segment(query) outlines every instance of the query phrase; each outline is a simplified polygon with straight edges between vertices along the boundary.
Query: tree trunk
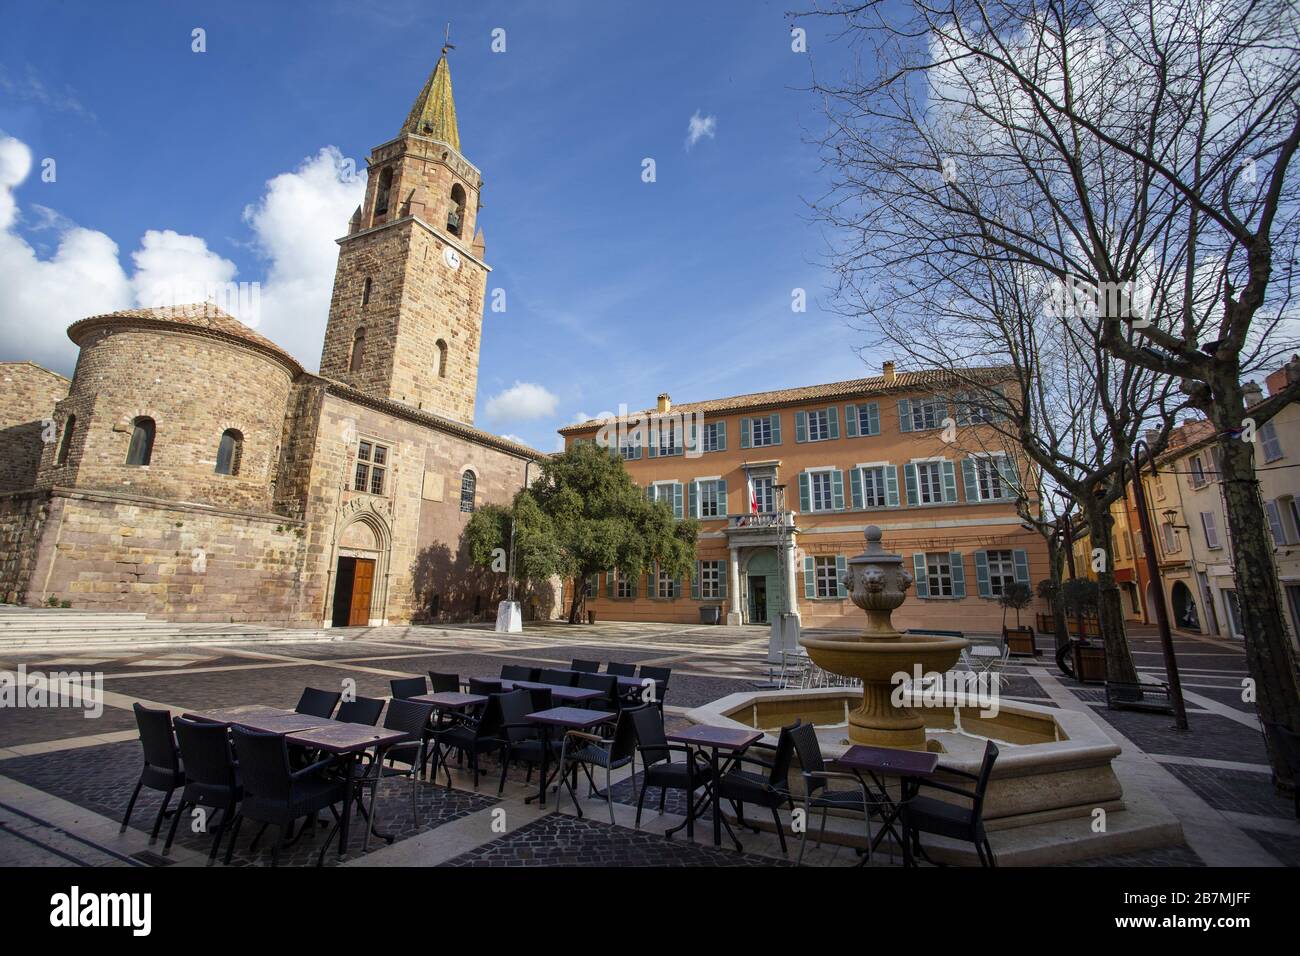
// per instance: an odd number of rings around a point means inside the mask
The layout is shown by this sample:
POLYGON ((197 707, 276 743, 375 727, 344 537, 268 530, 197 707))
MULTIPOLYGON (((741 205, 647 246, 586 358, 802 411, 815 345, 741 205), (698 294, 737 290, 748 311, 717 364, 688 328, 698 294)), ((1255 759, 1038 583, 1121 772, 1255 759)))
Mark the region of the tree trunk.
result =
POLYGON ((581 578, 575 578, 573 585, 573 597, 571 602, 568 623, 573 624, 580 623, 580 612, 585 596, 585 579, 581 578))
POLYGON ((1065 556, 1064 551, 1058 541, 1049 545, 1049 563, 1051 580, 1054 586, 1049 603, 1053 616, 1055 647, 1059 650, 1070 643, 1062 584, 1063 586, 1065 556))
MULTIPOLYGON (((1263 721, 1278 723, 1300 733, 1300 684, 1297 680, 1295 653, 1284 623, 1282 598, 1254 468, 1254 445, 1238 439, 1226 438, 1220 444, 1223 465, 1222 488, 1230 538, 1236 590, 1244 634, 1244 647, 1249 671, 1255 685, 1257 710, 1263 721)), ((1285 753, 1277 748, 1271 734, 1264 734, 1276 784, 1295 786, 1298 768, 1289 766, 1285 753)), ((1216 423, 1222 433, 1241 426, 1242 416, 1240 412, 1216 423)), ((1242 406, 1238 396, 1235 407, 1242 406)))
POLYGON ((1114 576, 1112 527, 1113 521, 1108 506, 1092 502, 1086 503, 1092 550, 1101 549, 1103 553, 1101 567, 1096 571, 1099 588, 1099 605, 1098 610, 1099 626, 1105 650, 1107 681, 1138 684, 1138 677, 1127 640, 1120 592, 1114 576))

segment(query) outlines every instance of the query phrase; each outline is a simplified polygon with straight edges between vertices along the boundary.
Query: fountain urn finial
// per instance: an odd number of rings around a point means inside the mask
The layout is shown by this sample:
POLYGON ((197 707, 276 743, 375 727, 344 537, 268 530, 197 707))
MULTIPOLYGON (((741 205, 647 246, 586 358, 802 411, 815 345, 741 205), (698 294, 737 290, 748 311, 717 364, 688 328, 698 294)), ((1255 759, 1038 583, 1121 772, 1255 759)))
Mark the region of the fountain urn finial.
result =
POLYGON ((867 627, 861 639, 866 640, 897 640, 901 635, 892 625, 891 612, 902 604, 913 581, 913 575, 904 568, 902 556, 884 550, 881 544, 882 532, 878 526, 870 525, 864 531, 866 543, 864 552, 849 559, 843 582, 853 603, 867 614, 867 627))

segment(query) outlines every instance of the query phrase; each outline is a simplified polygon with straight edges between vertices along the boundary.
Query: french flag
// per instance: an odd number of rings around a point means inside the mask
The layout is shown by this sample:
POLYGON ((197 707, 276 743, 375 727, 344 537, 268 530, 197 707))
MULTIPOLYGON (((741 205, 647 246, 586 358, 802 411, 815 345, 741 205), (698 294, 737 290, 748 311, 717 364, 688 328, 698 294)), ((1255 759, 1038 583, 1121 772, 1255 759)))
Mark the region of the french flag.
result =
POLYGON ((752 476, 746 466, 745 471, 749 500, 751 514, 758 514, 759 510, 759 506, 757 501, 754 483, 752 476))

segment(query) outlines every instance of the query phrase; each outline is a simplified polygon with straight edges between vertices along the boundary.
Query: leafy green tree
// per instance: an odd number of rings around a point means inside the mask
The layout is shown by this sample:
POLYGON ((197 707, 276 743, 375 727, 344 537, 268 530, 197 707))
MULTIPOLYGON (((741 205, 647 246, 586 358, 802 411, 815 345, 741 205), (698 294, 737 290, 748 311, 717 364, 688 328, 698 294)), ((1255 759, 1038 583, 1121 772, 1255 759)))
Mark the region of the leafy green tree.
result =
POLYGON ((1028 584, 1013 582, 1004 586, 1003 593, 999 596, 998 603, 1003 608, 1003 625, 1005 629, 1006 612, 1009 608, 1016 611, 1016 627, 1020 628, 1020 612, 1029 606, 1033 599, 1033 593, 1028 584))
POLYGON ((541 475, 517 494, 510 508, 489 505, 475 512, 465 530, 465 543, 474 562, 490 567, 509 546, 511 520, 515 526, 515 576, 520 581, 545 579, 556 575, 573 584, 568 621, 576 624, 584 596, 584 582, 589 576, 614 569, 633 578, 657 568, 679 577, 693 571, 698 524, 694 519, 676 520, 666 502, 651 502, 632 482, 621 459, 595 444, 582 443, 541 462, 541 475))

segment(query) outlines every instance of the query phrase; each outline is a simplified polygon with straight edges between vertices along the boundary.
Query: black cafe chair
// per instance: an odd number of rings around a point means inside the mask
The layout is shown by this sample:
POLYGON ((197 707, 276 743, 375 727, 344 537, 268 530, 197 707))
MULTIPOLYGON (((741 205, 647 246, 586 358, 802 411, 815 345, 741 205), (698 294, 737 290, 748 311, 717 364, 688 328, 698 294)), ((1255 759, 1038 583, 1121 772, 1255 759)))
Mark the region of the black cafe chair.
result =
POLYGON ((384 707, 385 702, 381 699, 357 696, 354 700, 346 701, 340 704, 335 719, 342 722, 368 725, 373 726, 377 723, 384 707))
POLYGON ((574 686, 578 675, 575 671, 545 668, 540 670, 538 677, 538 682, 561 686, 574 686))
POLYGON ((531 695, 523 689, 496 697, 500 705, 502 722, 498 728, 502 769, 498 790, 498 796, 503 792, 510 762, 523 762, 528 768, 526 779, 530 781, 533 768, 542 766, 544 752, 550 751, 546 759, 550 761, 558 760, 562 747, 562 741, 544 736, 536 724, 527 720, 527 715, 535 711, 531 695))
POLYGON ((736 755, 732 760, 731 769, 722 775, 718 783, 718 796, 732 803, 738 822, 756 832, 760 831, 744 819, 744 804, 749 803, 769 809, 783 853, 788 852, 783 825, 778 814, 778 808, 785 807, 794 808, 789 782, 789 776, 794 749, 791 731, 800 726, 798 719, 795 724, 781 728, 775 747, 755 745, 755 749, 771 750, 772 760, 766 761, 746 753, 736 755), (746 770, 746 766, 762 768, 758 770, 746 770))
POLYGON ((297 704, 294 709, 296 713, 326 719, 331 718, 333 712, 341 697, 341 693, 308 687, 303 691, 297 704))
POLYGON ((209 817, 204 831, 215 833, 208 859, 215 860, 221 841, 234 817, 243 793, 237 765, 231 747, 228 729, 224 724, 192 720, 177 716, 174 721, 175 734, 186 771, 186 782, 164 845, 164 853, 170 850, 186 806, 214 815, 220 810, 220 823, 215 826, 209 817))
POLYGON ((588 700, 585 704, 590 709, 610 711, 617 711, 618 685, 617 676, 587 672, 579 673, 577 687, 583 689, 600 691, 602 696, 588 700))
POLYGON ((172 721, 169 711, 162 709, 150 709, 135 702, 133 706, 143 750, 144 764, 139 780, 128 803, 121 826, 121 832, 126 830, 139 794, 144 787, 162 792, 164 796, 151 831, 151 842, 156 840, 173 793, 178 788, 184 786, 186 779, 180 754, 173 733, 172 721))
POLYGON ((502 680, 517 681, 525 681, 532 682, 536 680, 537 670, 534 668, 522 665, 507 664, 502 666, 500 676, 502 680))
POLYGON ((472 677, 469 680, 469 693, 473 695, 486 696, 490 696, 502 693, 504 691, 501 680, 483 679, 472 677))
POLYGON ((594 673, 598 672, 600 666, 598 661, 594 661, 581 659, 572 659, 570 669, 576 672, 594 673))
POLYGON ((380 749, 376 759, 365 758, 357 767, 357 774, 351 782, 360 792, 370 788, 370 810, 366 812, 367 828, 363 843, 363 851, 368 850, 372 816, 379 782, 386 776, 410 777, 413 820, 418 823, 418 780, 423 773, 430 754, 432 730, 430 724, 434 708, 434 704, 406 699, 393 699, 389 703, 382 727, 386 730, 404 732, 405 738, 380 749))
POLYGON ((606 666, 606 673, 620 677, 634 677, 636 673, 636 665, 631 663, 624 663, 611 661, 606 666))
POLYGON ((987 740, 979 772, 973 773, 941 765, 937 769, 941 772, 971 781, 973 785, 970 789, 931 779, 919 780, 914 783, 913 795, 902 804, 901 818, 904 826, 904 851, 906 864, 915 863, 912 853, 918 853, 930 863, 920 843, 920 834, 924 832, 974 844, 981 867, 996 867, 996 860, 986 834, 982 818, 983 802, 994 765, 999 753, 998 746, 987 740), (937 798, 920 795, 920 790, 927 788, 957 795, 970 803, 967 807, 937 798))
POLYGON ((550 709, 555 706, 553 691, 550 686, 521 688, 517 690, 526 692, 529 697, 529 713, 538 712, 550 709))
POLYGON ((391 697, 396 700, 403 700, 429 693, 426 678, 421 676, 409 678, 390 679, 391 697))
MULTIPOLYGON (((431 734, 434 748, 432 760, 433 774, 435 778, 439 765, 443 766, 450 787, 452 783, 446 755, 453 749, 469 756, 476 790, 480 781, 479 755, 500 749, 501 742, 498 738, 498 729, 502 722, 500 705, 501 693, 490 694, 487 703, 479 714, 451 712, 447 713, 448 724, 442 727, 435 727, 431 734)), ((479 693, 473 689, 474 679, 471 679, 471 693, 479 693)))
MULTIPOLYGON (((582 769, 589 782, 588 796, 599 795, 591 768, 603 768, 605 772, 605 788, 602 795, 606 797, 611 825, 615 824, 612 795, 612 772, 628 764, 632 765, 632 778, 635 776, 636 737, 630 708, 619 713, 612 738, 605 738, 589 732, 571 729, 563 737, 560 767, 565 768, 574 763, 582 769)), ((583 813, 574 799, 580 817, 583 813)), ((559 807, 559 795, 556 800, 557 812, 559 807)))
MULTIPOLYGON (((660 814, 664 812, 667 789, 684 790, 689 805, 695 798, 695 790, 707 783, 711 777, 711 768, 705 759, 685 745, 669 743, 666 738, 662 712, 656 707, 647 705, 626 711, 631 718, 643 769, 642 779, 637 805, 636 827, 640 827, 642 809, 647 790, 652 787, 660 788, 660 814), (672 762, 672 753, 683 753, 687 758, 682 762, 672 762)), ((694 816, 688 809, 687 832, 689 838, 693 838, 694 816)))
POLYGON ((828 813, 831 809, 862 814, 866 830, 868 856, 872 839, 870 820, 873 813, 877 813, 881 802, 858 775, 849 772, 829 770, 822 753, 814 724, 797 722, 789 731, 799 763, 804 789, 805 822, 797 864, 803 860, 812 813, 819 809, 823 812, 818 844, 820 846, 825 833, 828 813), (849 788, 831 788, 831 781, 843 781, 850 784, 849 788))
POLYGON ((671 668, 643 665, 639 669, 639 676, 643 681, 649 679, 655 681, 655 703, 662 710, 668 689, 668 685, 671 668))
POLYGON ((442 673, 430 670, 428 671, 431 693, 454 693, 459 692, 461 684, 458 674, 442 673))
MULTIPOLYGON (((322 810, 328 808, 335 817, 335 824, 321 845, 316 865, 323 865, 324 854, 342 819, 336 806, 343 803, 347 795, 348 782, 326 772, 336 762, 331 756, 298 770, 292 769, 284 735, 258 732, 235 726, 230 729, 234 740, 244 792, 236 814, 225 863, 230 862, 242 822, 247 819, 268 826, 275 825, 279 832, 272 850, 272 865, 277 865, 279 849, 286 844, 290 830, 297 820, 307 818, 304 827, 322 810)), ((255 848, 260 832, 249 848, 255 848)))

